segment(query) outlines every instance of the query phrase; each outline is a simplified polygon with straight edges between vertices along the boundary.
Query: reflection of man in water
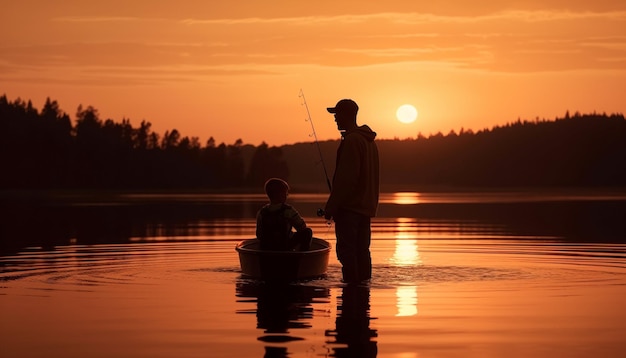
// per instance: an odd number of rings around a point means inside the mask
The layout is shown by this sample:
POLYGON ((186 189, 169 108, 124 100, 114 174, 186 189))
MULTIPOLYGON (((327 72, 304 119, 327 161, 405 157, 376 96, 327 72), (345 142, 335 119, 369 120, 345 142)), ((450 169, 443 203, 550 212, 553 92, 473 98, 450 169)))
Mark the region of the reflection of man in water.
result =
POLYGON ((349 285, 343 288, 342 296, 337 308, 336 329, 326 331, 325 336, 335 336, 335 342, 328 342, 332 343, 346 344, 348 347, 333 347, 334 353, 333 357, 350 357, 371 358, 377 356, 377 342, 372 340, 373 337, 377 337, 377 330, 370 329, 369 302, 370 292, 369 287, 349 285))
POLYGON ((358 126, 356 122, 358 106, 355 102, 349 99, 342 99, 335 106, 326 110, 334 115, 338 130, 342 132, 342 139, 338 149, 331 193, 325 207, 325 219, 334 219, 336 236, 336 250, 338 258, 342 265, 343 282, 356 283, 370 279, 372 271, 370 250, 371 234, 371 217, 375 216, 377 210, 379 194, 379 156, 377 146, 374 140, 377 134, 366 125, 358 126))

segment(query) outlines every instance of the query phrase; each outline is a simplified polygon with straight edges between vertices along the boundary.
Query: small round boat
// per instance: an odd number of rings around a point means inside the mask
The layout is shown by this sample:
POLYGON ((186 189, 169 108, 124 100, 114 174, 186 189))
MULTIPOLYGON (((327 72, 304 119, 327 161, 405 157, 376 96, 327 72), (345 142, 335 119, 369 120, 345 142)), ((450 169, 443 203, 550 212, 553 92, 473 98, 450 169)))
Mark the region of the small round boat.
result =
POLYGON ((313 237, 310 249, 306 251, 283 251, 261 250, 259 240, 255 239, 249 239, 239 242, 235 248, 239 255, 241 270, 243 275, 252 278, 267 280, 290 280, 309 279, 322 276, 326 273, 329 257, 331 247, 328 241, 313 237))

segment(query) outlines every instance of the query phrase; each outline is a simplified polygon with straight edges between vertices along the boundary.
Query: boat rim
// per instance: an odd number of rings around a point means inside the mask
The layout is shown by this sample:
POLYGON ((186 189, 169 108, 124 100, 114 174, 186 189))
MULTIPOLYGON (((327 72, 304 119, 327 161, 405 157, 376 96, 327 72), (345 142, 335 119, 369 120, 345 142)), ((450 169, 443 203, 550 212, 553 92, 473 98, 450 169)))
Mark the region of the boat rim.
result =
POLYGON ((325 247, 318 249, 303 251, 290 251, 268 250, 264 250, 247 248, 246 246, 256 243, 259 240, 254 238, 252 239, 246 239, 239 242, 235 247, 236 251, 243 253, 255 254, 274 255, 287 255, 291 256, 298 255, 310 255, 318 253, 324 253, 330 251, 331 247, 330 243, 323 239, 317 238, 313 238, 314 241, 321 242, 325 247))

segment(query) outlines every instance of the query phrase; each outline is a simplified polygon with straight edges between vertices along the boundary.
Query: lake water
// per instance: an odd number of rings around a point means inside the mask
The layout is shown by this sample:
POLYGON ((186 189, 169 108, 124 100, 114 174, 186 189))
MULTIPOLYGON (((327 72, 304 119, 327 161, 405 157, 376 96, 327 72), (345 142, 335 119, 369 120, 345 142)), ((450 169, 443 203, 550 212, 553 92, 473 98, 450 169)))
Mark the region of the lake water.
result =
MULTIPOLYGON (((529 192, 431 193, 383 193, 378 217, 373 220, 373 278, 370 286, 346 287, 341 282, 340 267, 333 250, 326 278, 288 284, 270 284, 241 277, 235 243, 254 235, 254 213, 266 201, 262 195, 223 195, 195 194, 175 195, 59 196, 45 200, 6 200, 2 203, 0 274, 0 357, 13 357, 495 357, 623 357, 626 349, 626 195, 615 193, 529 192)), ((314 213, 325 202, 326 194, 291 194, 289 201, 301 212, 317 236, 334 243, 334 229, 314 213)))

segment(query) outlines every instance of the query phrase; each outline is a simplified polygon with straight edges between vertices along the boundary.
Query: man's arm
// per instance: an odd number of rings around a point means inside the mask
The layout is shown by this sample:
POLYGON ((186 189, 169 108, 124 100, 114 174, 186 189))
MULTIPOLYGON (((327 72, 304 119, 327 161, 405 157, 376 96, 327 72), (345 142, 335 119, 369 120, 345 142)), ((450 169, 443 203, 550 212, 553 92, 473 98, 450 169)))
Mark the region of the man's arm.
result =
POLYGON ((325 207, 325 215, 326 219, 330 219, 338 210, 342 206, 353 196, 358 185, 358 180, 361 167, 359 145, 358 139, 353 134, 345 137, 342 150, 338 159, 333 180, 333 185, 331 193, 325 207))

